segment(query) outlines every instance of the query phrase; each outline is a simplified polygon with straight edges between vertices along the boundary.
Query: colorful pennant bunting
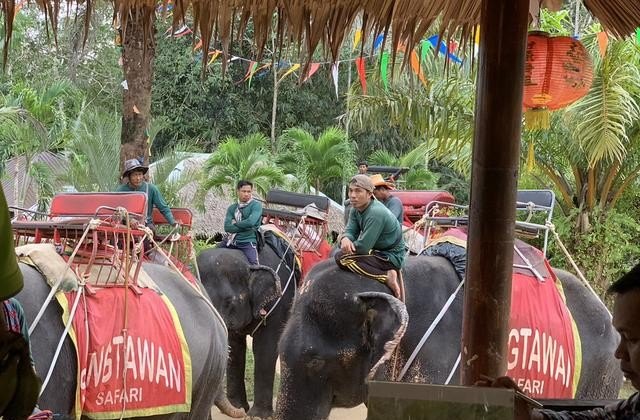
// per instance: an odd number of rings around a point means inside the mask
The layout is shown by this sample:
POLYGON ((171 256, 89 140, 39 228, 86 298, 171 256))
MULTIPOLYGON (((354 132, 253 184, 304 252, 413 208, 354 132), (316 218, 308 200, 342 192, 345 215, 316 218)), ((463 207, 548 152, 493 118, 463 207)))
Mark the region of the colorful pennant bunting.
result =
POLYGON ((380 33, 376 38, 374 42, 373 48, 373 52, 375 52, 382 44, 384 40, 384 34, 380 33))
POLYGON ((282 82, 283 79, 292 73, 296 71, 300 68, 301 65, 298 63, 294 64, 281 76, 281 77, 278 81, 278 83, 282 82))
POLYGON ((410 64, 413 71, 418 77, 421 82, 426 86, 427 82, 422 68, 420 60, 419 60, 417 52, 414 49, 411 53, 410 58, 410 64))

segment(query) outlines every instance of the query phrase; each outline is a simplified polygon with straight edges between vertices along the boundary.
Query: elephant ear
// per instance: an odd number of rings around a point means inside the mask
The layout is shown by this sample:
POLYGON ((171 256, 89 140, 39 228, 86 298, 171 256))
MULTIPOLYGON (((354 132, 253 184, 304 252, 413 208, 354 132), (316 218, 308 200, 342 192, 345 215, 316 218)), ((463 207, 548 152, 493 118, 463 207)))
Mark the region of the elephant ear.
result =
POLYGON ((258 265, 250 267, 249 287, 253 311, 253 316, 257 319, 260 315, 260 311, 272 302, 279 298, 282 294, 282 290, 280 278, 274 270, 267 266, 258 265))
POLYGON ((406 331, 409 318, 405 304, 396 298, 389 294, 377 292, 365 292, 357 295, 356 297, 362 306, 366 316, 366 320, 367 336, 373 353, 372 358, 374 364, 368 375, 368 379, 372 379, 379 367, 389 359, 402 339, 406 331))

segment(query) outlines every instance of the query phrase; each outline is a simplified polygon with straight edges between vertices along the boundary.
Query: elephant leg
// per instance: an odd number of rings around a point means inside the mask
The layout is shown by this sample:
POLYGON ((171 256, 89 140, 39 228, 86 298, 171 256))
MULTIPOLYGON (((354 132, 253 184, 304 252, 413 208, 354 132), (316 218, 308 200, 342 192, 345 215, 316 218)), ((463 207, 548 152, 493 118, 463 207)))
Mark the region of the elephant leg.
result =
MULTIPOLYGON (((247 414, 251 418, 265 419, 273 417, 273 388, 274 384, 275 368, 277 357, 277 347, 278 335, 273 331, 266 329, 254 338, 253 351, 255 364, 254 371, 254 393, 255 397, 253 406, 247 414)), ((273 326, 278 325, 274 323, 273 326)))
POLYGON ((245 374, 246 348, 247 348, 245 335, 234 333, 229 331, 229 344, 230 348, 227 366, 227 395, 229 400, 235 407, 242 408, 246 411, 249 410, 244 379, 245 374))

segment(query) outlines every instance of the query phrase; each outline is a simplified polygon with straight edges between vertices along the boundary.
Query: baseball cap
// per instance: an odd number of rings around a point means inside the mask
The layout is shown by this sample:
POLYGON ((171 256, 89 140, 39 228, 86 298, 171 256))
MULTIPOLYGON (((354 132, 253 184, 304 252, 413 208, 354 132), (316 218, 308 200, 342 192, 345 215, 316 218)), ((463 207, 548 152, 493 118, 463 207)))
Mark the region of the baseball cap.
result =
POLYGON ((374 188, 374 186, 369 176, 363 174, 360 174, 353 176, 350 181, 349 184, 363 189, 370 192, 373 192, 374 188))

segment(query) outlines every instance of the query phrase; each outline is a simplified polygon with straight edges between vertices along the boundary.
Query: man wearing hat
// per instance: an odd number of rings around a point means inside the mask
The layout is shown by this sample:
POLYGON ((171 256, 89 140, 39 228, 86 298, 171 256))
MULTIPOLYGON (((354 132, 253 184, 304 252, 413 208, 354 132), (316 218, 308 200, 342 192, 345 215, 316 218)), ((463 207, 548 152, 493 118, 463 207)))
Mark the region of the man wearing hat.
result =
POLYGON ((346 229, 340 240, 340 251, 334 256, 339 267, 376 280, 387 285, 396 297, 402 298, 401 291, 398 281, 398 271, 402 267, 405 256, 405 245, 403 240, 401 227, 398 221, 385 206, 373 197, 374 186, 369 176, 358 174, 351 179, 349 185, 349 196, 352 207, 346 229))
POLYGON ((8 210, 2 188, 0 188, 0 417, 9 418, 26 418, 31 414, 36 404, 40 387, 40 381, 33 367, 28 343, 25 338, 26 326, 23 318, 17 313, 21 308, 18 302, 10 298, 20 292, 23 286, 23 278, 16 259, 8 210), (8 309, 16 308, 10 313, 8 309))
POLYGON ((154 228, 152 220, 152 214, 154 205, 162 213, 168 223, 172 226, 176 224, 170 209, 158 188, 152 184, 144 181, 144 176, 148 171, 148 167, 143 165, 138 159, 131 159, 124 162, 124 169, 122 175, 122 179, 127 178, 127 182, 118 186, 116 192, 144 192, 147 196, 147 211, 146 224, 153 232, 154 228))
POLYGON ((391 191, 395 189, 395 187, 393 183, 385 181, 381 174, 377 174, 370 176, 374 187, 373 196, 378 200, 396 217, 402 227, 403 221, 403 206, 401 200, 391 194, 391 191))

